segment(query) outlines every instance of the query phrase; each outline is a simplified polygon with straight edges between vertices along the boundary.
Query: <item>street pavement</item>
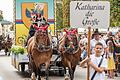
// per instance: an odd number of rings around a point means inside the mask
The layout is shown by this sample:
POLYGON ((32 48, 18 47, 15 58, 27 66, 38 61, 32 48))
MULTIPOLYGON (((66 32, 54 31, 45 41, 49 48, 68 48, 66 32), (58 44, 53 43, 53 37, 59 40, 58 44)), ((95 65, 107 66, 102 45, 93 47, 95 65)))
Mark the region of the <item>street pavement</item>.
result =
MULTIPOLYGON (((29 75, 24 72, 21 72, 14 68, 15 67, 11 65, 11 57, 9 56, 5 56, 3 51, 1 52, 0 53, 0 80, 31 80, 30 77, 31 76, 27 76, 29 75)), ((74 80, 87 80, 87 76, 86 78, 87 74, 86 76, 87 70, 86 72, 87 69, 86 68, 82 68, 78 66, 77 67, 75 72, 75 76, 74 80)), ((64 80, 64 77, 56 76, 50 76, 50 80, 64 80)), ((107 79, 107 78, 106 76, 105 80, 120 80, 120 75, 119 73, 119 77, 116 78, 115 76, 115 79, 107 79)), ((42 80, 45 80, 43 77, 42 80)))

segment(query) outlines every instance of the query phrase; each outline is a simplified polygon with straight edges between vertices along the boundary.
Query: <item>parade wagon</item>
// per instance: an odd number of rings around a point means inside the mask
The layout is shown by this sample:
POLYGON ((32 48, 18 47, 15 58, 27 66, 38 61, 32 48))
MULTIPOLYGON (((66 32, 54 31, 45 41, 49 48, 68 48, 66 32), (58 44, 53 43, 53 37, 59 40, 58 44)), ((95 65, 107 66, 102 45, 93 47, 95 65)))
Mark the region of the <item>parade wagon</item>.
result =
MULTIPOLYGON (((21 8, 20 10, 17 10, 21 12, 20 15, 21 13, 21 18, 16 17, 16 23, 15 27, 16 31, 15 36, 16 34, 15 39, 15 43, 16 45, 20 45, 24 46, 24 42, 28 42, 24 40, 30 35, 32 37, 29 33, 30 32, 32 32, 31 25, 35 30, 36 31, 38 32, 40 30, 44 31, 46 30, 49 34, 49 30, 51 35, 53 34, 55 35, 54 17, 52 20, 49 20, 48 17, 48 4, 52 5, 49 3, 45 3, 47 2, 42 3, 34 2, 28 3, 30 2, 21 2, 21 3, 16 1, 16 3, 20 4, 22 6, 17 6, 21 8), (49 29, 45 28, 47 24, 48 26, 49 24, 49 29)), ((18 53, 20 54, 14 54, 17 52, 12 52, 12 65, 17 69, 20 71, 25 71, 26 65, 27 63, 29 72, 31 75, 31 71, 32 71, 30 67, 30 63, 32 63, 32 61, 30 61, 31 57, 31 52, 24 52, 24 54, 18 53), (30 55, 28 55, 29 53, 30 55)), ((52 47, 52 52, 53 50, 52 57, 50 62, 50 66, 49 71, 52 72, 56 73, 57 71, 60 75, 64 75, 64 67, 62 65, 61 60, 61 56, 59 55, 58 46, 57 48, 54 46, 54 42, 51 43, 52 47)), ((37 62, 42 63, 38 60, 35 60, 37 58, 34 58, 34 63, 37 62)), ((44 72, 45 71, 44 64, 43 67, 41 70, 44 72)), ((16 12, 16 15, 20 13, 18 12, 16 12)), ((44 45, 41 44, 43 48, 44 45)), ((43 62, 43 58, 42 56, 42 60, 43 62)), ((34 66, 34 64, 31 65, 34 66)), ((31 45, 27 46, 28 47, 31 45)), ((41 57, 40 55, 39 57, 41 57)), ((47 57, 46 55, 45 57, 47 57)), ((44 54, 44 51, 43 52, 44 54)))
MULTIPOLYGON (((11 49, 11 62, 14 67, 19 71, 24 72, 26 70, 30 70, 29 67, 28 63, 29 65, 29 59, 28 54, 25 48, 21 46, 13 46, 11 49)), ((52 74, 56 74, 56 73, 61 76, 64 76, 65 72, 64 73, 64 68, 61 62, 61 56, 58 54, 60 54, 58 50, 58 46, 57 48, 58 45, 56 41, 57 41, 57 37, 56 36, 52 36, 52 38, 54 38, 52 41, 52 47, 53 53, 51 54, 53 54, 51 59, 50 70, 49 68, 50 76, 52 72, 52 74)), ((43 73, 45 71, 44 66, 43 67, 41 70, 43 73)), ((32 71, 29 71, 29 74, 32 74, 30 72, 32 71)))

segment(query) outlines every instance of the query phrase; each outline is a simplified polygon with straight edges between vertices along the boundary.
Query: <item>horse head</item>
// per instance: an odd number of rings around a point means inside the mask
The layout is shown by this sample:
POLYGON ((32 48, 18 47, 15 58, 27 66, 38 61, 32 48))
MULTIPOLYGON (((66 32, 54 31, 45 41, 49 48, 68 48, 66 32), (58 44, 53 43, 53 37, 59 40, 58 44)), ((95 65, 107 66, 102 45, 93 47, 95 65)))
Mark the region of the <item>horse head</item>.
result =
POLYGON ((34 34, 35 40, 35 44, 39 51, 41 50, 42 51, 44 49, 48 48, 48 47, 50 43, 49 37, 47 31, 47 29, 49 25, 47 23, 45 26, 37 27, 39 26, 34 27, 36 28, 35 36, 34 34))
POLYGON ((66 32, 65 42, 65 46, 69 51, 70 49, 70 52, 77 49, 78 47, 78 43, 76 34, 77 30, 76 29, 68 30, 64 29, 65 33, 66 32))

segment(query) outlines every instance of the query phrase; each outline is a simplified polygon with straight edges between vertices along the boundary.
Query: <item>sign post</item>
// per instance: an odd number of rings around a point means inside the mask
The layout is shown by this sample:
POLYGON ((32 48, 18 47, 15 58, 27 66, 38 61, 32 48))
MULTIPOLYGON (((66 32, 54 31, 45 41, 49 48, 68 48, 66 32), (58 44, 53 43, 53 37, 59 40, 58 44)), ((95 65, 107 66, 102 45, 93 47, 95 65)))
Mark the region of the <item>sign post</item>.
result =
MULTIPOLYGON (((109 27, 110 9, 110 3, 107 1, 71 1, 70 6, 70 26, 73 28, 87 28, 88 30, 88 49, 87 54, 88 52, 88 57, 90 57, 90 51, 91 53, 90 48, 91 32, 91 28, 95 29, 98 28, 104 28, 104 29, 109 27)), ((90 76, 89 70, 89 66, 88 64, 87 71, 87 80, 90 80, 89 74, 90 76)))
MULTIPOLYGON (((88 55, 86 56, 90 57, 90 46, 91 34, 91 27, 88 27, 88 50, 87 48, 88 52, 87 50, 88 55)), ((87 80, 89 80, 90 70, 89 65, 87 65, 87 80)), ((88 64, 88 63, 87 62, 87 64, 88 64)))

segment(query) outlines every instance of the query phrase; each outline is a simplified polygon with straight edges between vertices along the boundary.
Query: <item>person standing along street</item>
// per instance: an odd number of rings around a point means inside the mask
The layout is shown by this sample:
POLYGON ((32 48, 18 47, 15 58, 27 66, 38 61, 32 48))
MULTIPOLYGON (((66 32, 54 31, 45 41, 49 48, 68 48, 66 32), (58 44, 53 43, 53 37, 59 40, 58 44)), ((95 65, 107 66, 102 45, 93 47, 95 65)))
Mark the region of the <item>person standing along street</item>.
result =
POLYGON ((114 45, 112 41, 112 40, 108 39, 110 40, 108 41, 107 42, 108 49, 107 47, 108 51, 107 49, 108 53, 107 51, 108 59, 107 57, 108 63, 108 78, 112 78, 113 80, 114 76, 115 64, 113 56, 114 50, 114 45))
POLYGON ((83 61, 80 62, 80 66, 84 65, 83 64, 88 62, 88 65, 90 65, 90 80, 104 80, 105 78, 105 72, 104 72, 107 68, 107 62, 106 58, 102 55, 103 47, 102 43, 98 42, 98 44, 97 42, 94 49, 95 53, 95 54, 90 55, 90 58, 86 57, 83 61))
POLYGON ((105 40, 104 40, 100 38, 100 34, 98 30, 97 30, 95 31, 94 31, 93 35, 93 39, 90 41, 91 45, 90 43, 91 49, 91 53, 94 54, 96 52, 94 50, 96 43, 100 42, 101 43, 102 43, 104 49, 103 52, 104 53, 108 52, 107 51, 107 46, 105 40))
MULTIPOLYGON (((120 53, 120 30, 118 30, 118 31, 113 39, 115 46, 115 56, 116 62, 115 66, 116 66, 115 76, 118 77, 117 70, 120 72, 119 68, 118 67, 117 55, 119 55, 120 53)), ((119 63, 120 63, 120 62, 119 61, 119 63)))

